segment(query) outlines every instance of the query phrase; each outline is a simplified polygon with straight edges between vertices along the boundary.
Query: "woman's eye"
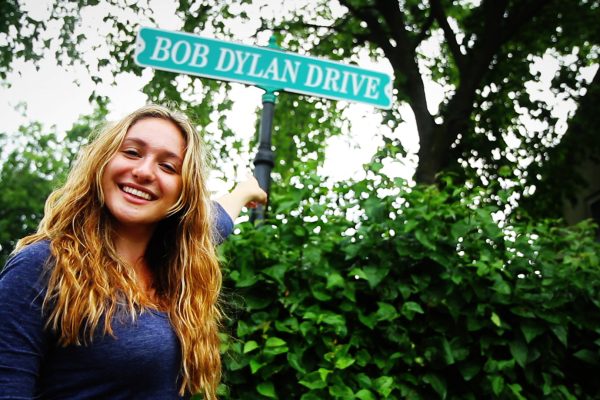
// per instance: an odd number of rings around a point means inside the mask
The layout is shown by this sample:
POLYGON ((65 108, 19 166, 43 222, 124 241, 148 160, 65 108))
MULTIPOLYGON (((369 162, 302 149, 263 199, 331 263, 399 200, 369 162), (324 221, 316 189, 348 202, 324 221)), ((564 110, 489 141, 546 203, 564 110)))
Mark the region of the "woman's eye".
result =
POLYGON ((123 150, 123 153, 130 156, 139 156, 139 152, 137 150, 133 149, 127 149, 123 150))
POLYGON ((167 163, 163 163, 162 165, 161 163, 161 167, 168 172, 173 173, 177 172, 176 168, 172 165, 167 163))

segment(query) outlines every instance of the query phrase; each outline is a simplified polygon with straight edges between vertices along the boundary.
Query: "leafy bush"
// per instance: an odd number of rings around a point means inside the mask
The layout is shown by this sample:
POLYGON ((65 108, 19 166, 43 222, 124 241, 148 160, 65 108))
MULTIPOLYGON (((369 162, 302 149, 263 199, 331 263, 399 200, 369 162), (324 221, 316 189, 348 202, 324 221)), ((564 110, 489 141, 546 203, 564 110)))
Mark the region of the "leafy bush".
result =
POLYGON ((70 166, 83 143, 86 143, 93 126, 99 125, 106 115, 106 109, 101 105, 90 116, 82 116, 64 135, 58 135, 55 131, 55 127, 46 128, 37 121, 19 127, 18 131, 10 135, 0 133, 0 191, 0 269, 3 268, 18 239, 35 232, 42 217, 46 199, 52 191, 66 176, 70 166))
POLYGON ((379 174, 380 164, 373 164, 365 180, 328 187, 315 175, 306 175, 293 186, 272 195, 273 219, 256 229, 247 222, 223 247, 226 271, 224 298, 230 321, 230 336, 225 345, 223 398, 242 399, 421 399, 542 398, 579 399, 594 398, 600 391, 600 295, 599 243, 594 242, 591 223, 569 228, 561 227, 557 221, 493 221, 500 208, 482 191, 454 187, 450 179, 442 190, 432 186, 408 187, 402 180, 391 180, 379 174))

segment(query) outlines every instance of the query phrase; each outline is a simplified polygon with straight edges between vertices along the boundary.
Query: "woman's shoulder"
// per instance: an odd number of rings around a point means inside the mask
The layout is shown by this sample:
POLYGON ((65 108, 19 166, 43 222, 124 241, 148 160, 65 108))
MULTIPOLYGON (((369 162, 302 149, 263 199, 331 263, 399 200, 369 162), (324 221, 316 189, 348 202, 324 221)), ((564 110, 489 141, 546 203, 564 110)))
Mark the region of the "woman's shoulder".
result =
POLYGON ((47 261, 51 257, 50 242, 47 240, 43 240, 28 245, 26 246, 10 257, 5 266, 0 273, 0 279, 10 276, 14 278, 24 279, 28 277, 37 278, 40 276, 47 261))

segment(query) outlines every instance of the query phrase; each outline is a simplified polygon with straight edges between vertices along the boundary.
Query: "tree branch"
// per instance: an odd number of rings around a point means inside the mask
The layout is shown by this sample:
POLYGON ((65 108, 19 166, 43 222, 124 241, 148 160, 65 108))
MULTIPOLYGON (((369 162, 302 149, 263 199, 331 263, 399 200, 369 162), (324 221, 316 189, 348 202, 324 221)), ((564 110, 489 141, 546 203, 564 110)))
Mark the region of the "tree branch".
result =
POLYGON ((457 102, 465 103, 460 109, 472 107, 472 103, 475 90, 479 87, 485 74, 489 69, 494 56, 499 52, 502 46, 536 15, 540 13, 540 9, 550 1, 548 0, 532 0, 520 3, 514 12, 507 8, 508 0, 489 0, 482 2, 484 23, 481 36, 466 57, 464 68, 461 72, 461 83, 455 96, 457 102))
POLYGON ((427 32, 431 27, 435 19, 433 14, 434 13, 430 12, 418 35, 416 36, 414 41, 413 44, 413 48, 416 49, 420 43, 424 40, 427 35, 427 32))
MULTIPOLYGON (((369 28, 362 33, 350 32, 344 32, 350 35, 352 35, 358 45, 363 44, 369 41, 378 45, 383 50, 386 55, 395 52, 394 48, 388 39, 390 33, 385 31, 382 27, 375 14, 376 9, 371 6, 367 6, 359 8, 351 4, 349 0, 339 0, 340 4, 348 8, 352 17, 359 20, 366 22, 369 28)), ((346 18, 334 29, 340 33, 344 33, 342 30, 338 29, 349 22, 351 18, 346 18)))
POLYGON ((536 15, 540 13, 540 8, 547 4, 549 0, 533 0, 521 3, 513 13, 509 12, 507 0, 484 0, 480 7, 482 7, 483 27, 476 44, 471 49, 465 59, 464 69, 460 71, 461 80, 454 95, 450 100, 444 113, 446 118, 444 122, 443 132, 436 136, 432 152, 432 158, 441 158, 440 168, 444 168, 448 157, 448 151, 459 133, 465 130, 468 125, 469 117, 473 110, 476 90, 481 86, 485 75, 489 70, 494 56, 498 54, 502 46, 536 15))
POLYGON ((430 0, 431 9, 431 13, 440 26, 444 34, 445 39, 459 70, 464 70, 465 56, 461 51, 454 32, 448 22, 447 17, 440 0, 430 0))
MULTIPOLYGON (((403 12, 400 10, 398 1, 380 0, 376 0, 375 3, 380 16, 389 30, 396 45, 390 53, 386 52, 386 55, 394 67, 395 71, 402 73, 404 76, 403 88, 410 99, 410 104, 412 109, 415 114, 416 121, 419 132, 421 145, 426 145, 431 141, 433 132, 433 119, 428 109, 423 80, 416 59, 415 48, 411 39, 406 29, 403 12)), ((382 24, 381 22, 375 20, 375 23, 382 24)))
POLYGON ((340 4, 348 8, 351 13, 354 17, 367 23, 370 30, 370 32, 366 34, 372 41, 381 47, 386 55, 394 52, 394 48, 387 39, 388 33, 384 31, 373 14, 364 8, 358 8, 354 6, 347 0, 340 0, 340 4))
POLYGON ((342 27, 348 23, 348 18, 344 18, 340 20, 337 20, 340 22, 329 25, 323 25, 303 22, 293 23, 289 25, 293 25, 300 26, 303 28, 308 27, 308 28, 319 29, 325 29, 332 30, 338 32, 340 32, 342 27))
POLYGON ((415 48, 405 28, 404 17, 397 2, 386 0, 375 0, 375 6, 367 8, 359 8, 352 5, 349 0, 340 0, 341 4, 347 7, 356 18, 367 23, 370 40, 381 47, 396 72, 396 86, 409 97, 411 107, 414 113, 419 132, 421 143, 430 143, 434 122, 428 110, 424 87, 415 56, 415 48), (391 44, 390 38, 395 42, 395 46, 391 44))

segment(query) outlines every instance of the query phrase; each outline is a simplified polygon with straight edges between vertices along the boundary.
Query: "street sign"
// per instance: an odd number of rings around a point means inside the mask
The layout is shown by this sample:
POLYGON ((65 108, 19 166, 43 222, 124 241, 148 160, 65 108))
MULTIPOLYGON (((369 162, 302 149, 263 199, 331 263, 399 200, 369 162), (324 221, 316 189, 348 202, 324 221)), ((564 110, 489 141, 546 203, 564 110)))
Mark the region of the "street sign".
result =
POLYGON ((222 80, 239 82, 266 88, 338 100, 344 100, 369 104, 380 108, 389 109, 392 103, 392 77, 384 73, 365 69, 320 58, 306 56, 274 49, 247 45, 197 36, 192 34, 143 27, 137 35, 135 60, 138 65, 164 70, 222 80))

